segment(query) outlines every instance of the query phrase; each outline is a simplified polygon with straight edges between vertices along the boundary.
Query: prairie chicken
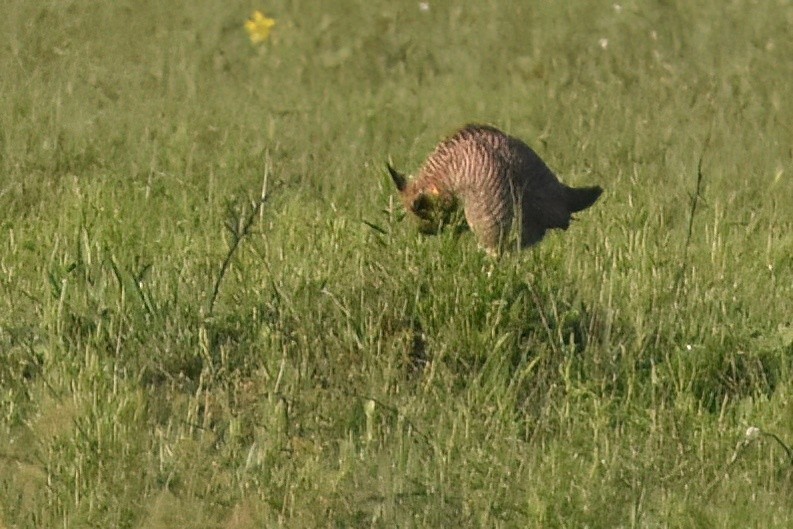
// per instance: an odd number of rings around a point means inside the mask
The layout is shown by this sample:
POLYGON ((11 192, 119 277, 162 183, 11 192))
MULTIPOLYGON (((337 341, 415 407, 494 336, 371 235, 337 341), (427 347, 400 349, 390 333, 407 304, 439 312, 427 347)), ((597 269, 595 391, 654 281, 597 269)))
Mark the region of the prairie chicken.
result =
POLYGON ((562 184, 535 152, 523 142, 493 127, 480 125, 467 125, 439 144, 424 163, 417 177, 410 181, 388 164, 387 168, 399 192, 405 208, 416 217, 421 233, 436 233, 451 220, 456 210, 462 205, 467 223, 487 252, 496 253, 504 249, 509 241, 508 236, 513 228, 519 230, 518 242, 522 248, 539 242, 547 230, 553 228, 568 229, 573 213, 590 207, 602 193, 602 187, 572 188, 562 184))

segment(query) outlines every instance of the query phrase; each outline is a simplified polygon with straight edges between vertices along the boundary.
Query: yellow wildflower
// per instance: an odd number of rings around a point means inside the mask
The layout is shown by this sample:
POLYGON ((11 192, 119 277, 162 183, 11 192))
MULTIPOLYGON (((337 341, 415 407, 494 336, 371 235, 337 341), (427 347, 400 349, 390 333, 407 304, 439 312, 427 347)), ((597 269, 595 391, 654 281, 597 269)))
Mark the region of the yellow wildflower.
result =
POLYGON ((245 27, 253 44, 257 44, 265 41, 269 36, 271 30, 276 24, 275 20, 267 17, 257 10, 252 15, 250 19, 245 22, 245 27))

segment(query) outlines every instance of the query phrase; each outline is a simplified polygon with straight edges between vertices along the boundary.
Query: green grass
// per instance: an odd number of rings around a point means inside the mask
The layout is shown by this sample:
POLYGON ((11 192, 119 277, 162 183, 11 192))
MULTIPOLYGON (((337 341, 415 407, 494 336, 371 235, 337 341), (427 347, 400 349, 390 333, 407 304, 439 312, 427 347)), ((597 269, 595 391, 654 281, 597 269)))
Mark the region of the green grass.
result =
POLYGON ((782 446, 769 436, 745 441, 745 430, 753 425, 793 445, 793 100, 790 96, 793 8, 791 2, 614 2, 539 3, 430 1, 427 13, 414 2, 293 1, 241 2, 10 0, 0 4, 0 492, 0 528, 45 527, 659 527, 790 527, 793 523, 793 468, 782 446), (440 138, 466 122, 490 122, 528 141, 567 184, 604 186, 606 194, 565 233, 553 233, 535 248, 494 261, 477 249, 471 234, 420 237, 399 209, 383 161, 412 172, 440 138), (252 47, 241 25, 255 8, 278 19, 270 42, 252 47), (268 200, 254 209, 265 187, 268 200))

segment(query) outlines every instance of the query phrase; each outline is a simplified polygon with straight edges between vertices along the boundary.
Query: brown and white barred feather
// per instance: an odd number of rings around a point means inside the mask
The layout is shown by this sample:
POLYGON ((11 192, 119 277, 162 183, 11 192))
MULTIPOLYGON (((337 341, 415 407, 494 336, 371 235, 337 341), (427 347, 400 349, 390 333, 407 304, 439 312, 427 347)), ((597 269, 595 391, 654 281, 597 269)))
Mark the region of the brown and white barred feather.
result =
POLYGON ((417 217, 421 231, 428 233, 437 232, 449 219, 458 205, 462 204, 467 222, 482 246, 493 252, 503 249, 513 228, 519 229, 519 246, 525 247, 540 241, 548 228, 568 229, 572 213, 592 206, 602 192, 601 187, 571 188, 562 184, 533 150, 520 140, 489 126, 468 125, 440 143, 426 160, 415 179, 409 181, 389 165, 388 169, 399 191, 406 209, 417 217))

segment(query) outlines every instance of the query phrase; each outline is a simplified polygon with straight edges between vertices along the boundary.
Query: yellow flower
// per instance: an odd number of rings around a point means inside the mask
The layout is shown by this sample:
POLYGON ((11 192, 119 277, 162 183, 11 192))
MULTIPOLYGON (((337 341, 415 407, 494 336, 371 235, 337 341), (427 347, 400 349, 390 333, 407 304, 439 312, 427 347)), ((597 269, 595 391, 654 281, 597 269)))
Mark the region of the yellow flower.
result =
POLYGON ((257 10, 253 13, 251 18, 245 22, 245 27, 253 44, 257 44, 265 41, 269 36, 271 30, 276 24, 275 20, 267 17, 257 10))

